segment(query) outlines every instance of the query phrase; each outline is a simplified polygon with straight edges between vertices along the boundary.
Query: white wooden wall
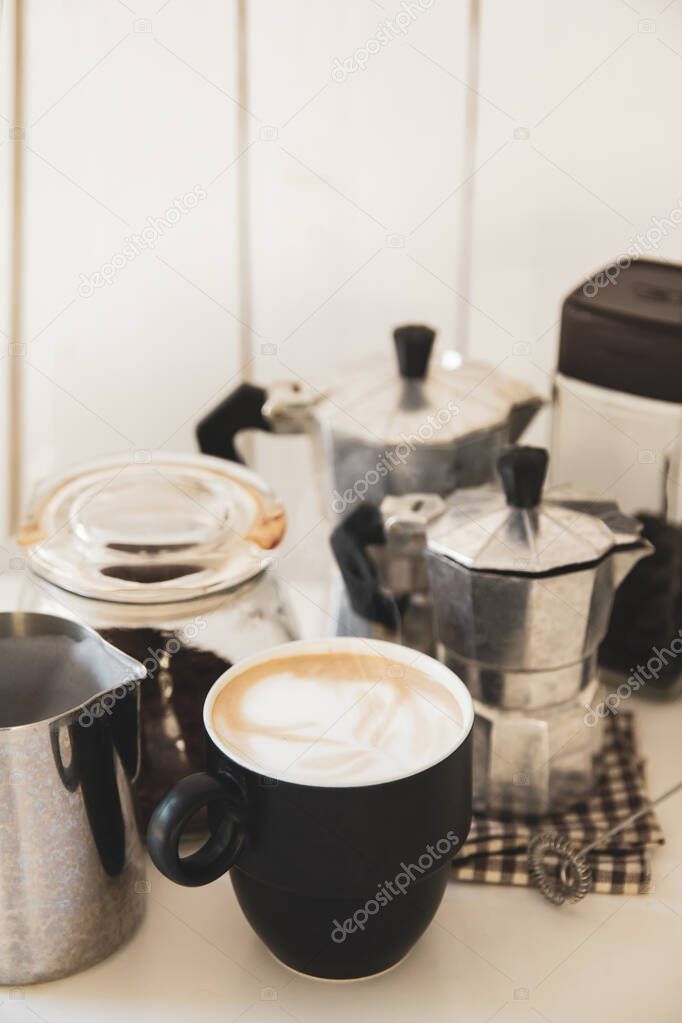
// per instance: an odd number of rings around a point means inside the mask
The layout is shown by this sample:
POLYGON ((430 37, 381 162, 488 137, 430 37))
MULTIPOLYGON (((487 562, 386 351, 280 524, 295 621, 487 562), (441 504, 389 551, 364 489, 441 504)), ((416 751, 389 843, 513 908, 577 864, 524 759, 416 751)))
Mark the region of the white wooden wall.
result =
MULTIPOLYGON (((560 298, 590 272, 628 250, 633 239, 650 231, 653 218, 664 218, 682 202, 682 151, 678 129, 678 103, 682 90, 682 4, 665 0, 580 0, 569 5, 539 0, 520 0, 483 2, 481 93, 505 111, 504 115, 482 100, 478 163, 483 167, 476 177, 477 225, 474 244, 472 301, 497 323, 474 321, 475 345, 485 358, 509 358, 528 377, 546 389, 555 364, 560 298), (516 342, 526 345, 527 356, 513 357, 516 342)), ((674 228, 652 249, 641 248, 650 258, 682 261, 682 229, 674 228)))
POLYGON ((28 483, 58 467, 105 452, 190 446, 192 424, 202 406, 238 371, 239 286, 234 188, 229 166, 237 154, 236 12, 233 2, 187 4, 172 0, 156 15, 161 3, 129 6, 118 2, 91 4, 78 0, 48 3, 27 0, 25 168, 26 172, 25 377, 25 460, 28 483), (139 235, 153 243, 116 270, 129 237, 139 235), (189 212, 167 215, 175 202, 198 188, 206 195, 189 212), (93 275, 105 271, 111 283, 92 286, 93 275))
MULTIPOLYGON (((390 327, 414 318, 438 325, 444 345, 462 346, 549 391, 561 298, 588 271, 618 254, 682 201, 679 101, 682 87, 682 2, 659 0, 576 0, 570 5, 532 0, 481 0, 479 126, 473 157, 475 204, 470 283, 462 294, 462 192, 465 196, 469 0, 242 0, 100 0, 23 0, 26 20, 24 159, 25 164, 24 389, 23 449, 27 488, 43 474, 101 452, 192 447, 192 426, 207 405, 244 375, 264 381, 293 374, 333 383, 364 354, 387 352, 390 327), (206 197, 88 297, 87 282, 149 224, 197 187, 206 197), (469 336, 457 334, 468 313, 469 336)), ((255 446, 257 464, 287 499, 293 515, 290 567, 309 562, 319 516, 308 482, 311 471, 306 442, 263 438, 255 446)), ((649 254, 682 261, 682 230, 670 230, 649 254)), ((3 72, 7 78, 10 0, 3 19, 3 72)), ((4 161, 10 124, 2 120, 4 161)))

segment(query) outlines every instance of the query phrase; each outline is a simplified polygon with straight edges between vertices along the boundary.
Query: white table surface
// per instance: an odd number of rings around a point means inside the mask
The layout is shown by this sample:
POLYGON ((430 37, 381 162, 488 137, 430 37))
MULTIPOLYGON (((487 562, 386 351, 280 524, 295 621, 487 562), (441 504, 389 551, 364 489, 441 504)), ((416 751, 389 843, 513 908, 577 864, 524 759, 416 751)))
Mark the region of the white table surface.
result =
MULTIPOLYGON (((552 907, 535 890, 451 883, 433 924, 406 960, 390 974, 359 983, 332 984, 307 980, 286 970, 271 957, 242 917, 227 877, 197 890, 175 886, 149 867, 148 918, 128 946, 97 966, 64 980, 18 989, 0 988, 0 1023, 76 1023, 95 1020, 116 1023, 170 1023, 192 1019, 230 1023, 284 1023, 292 1019, 301 1023, 413 1023, 417 1021, 474 1023, 548 1020, 552 1023, 664 1023, 682 1020, 682 792, 659 809, 668 844, 653 853, 654 895, 632 897, 590 895, 576 906, 552 907)), ((637 714, 641 749, 649 761, 650 793, 655 795, 682 777, 682 700, 668 706, 631 698, 628 704, 637 714)))

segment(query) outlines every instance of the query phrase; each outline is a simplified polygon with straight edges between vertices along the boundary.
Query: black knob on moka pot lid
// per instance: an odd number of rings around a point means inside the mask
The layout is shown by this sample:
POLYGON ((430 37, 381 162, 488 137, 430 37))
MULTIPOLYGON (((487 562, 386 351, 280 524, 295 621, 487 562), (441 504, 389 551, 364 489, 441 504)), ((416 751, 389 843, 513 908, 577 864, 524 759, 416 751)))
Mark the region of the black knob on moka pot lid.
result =
POLYGON ((535 508, 540 504, 548 467, 549 457, 546 449, 528 446, 513 446, 508 448, 499 456, 497 464, 508 506, 523 509, 535 508))
POLYGON ((424 325, 405 325, 395 329, 393 334, 401 377, 413 379, 424 379, 427 373, 432 349, 436 335, 436 331, 424 325))

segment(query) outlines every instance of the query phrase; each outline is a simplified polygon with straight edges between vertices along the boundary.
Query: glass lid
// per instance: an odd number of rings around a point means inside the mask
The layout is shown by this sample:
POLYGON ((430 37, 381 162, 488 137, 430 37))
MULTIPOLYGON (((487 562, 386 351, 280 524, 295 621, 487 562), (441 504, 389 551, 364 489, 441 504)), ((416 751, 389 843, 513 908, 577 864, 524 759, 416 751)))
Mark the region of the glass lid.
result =
POLYGON ((238 464, 202 455, 154 455, 150 461, 135 462, 125 455, 88 465, 42 487, 19 536, 32 570, 39 576, 74 593, 99 599, 128 603, 162 603, 191 599, 238 586, 263 571, 273 559, 285 531, 285 511, 276 496, 257 475, 238 464))
POLYGON ((397 328, 394 337, 399 373, 385 360, 354 374, 348 383, 335 390, 324 408, 325 415, 334 430, 368 442, 396 445, 415 435, 423 446, 440 447, 509 424, 511 440, 520 434, 542 403, 540 397, 523 382, 504 376, 486 363, 468 362, 453 370, 429 364, 436 331, 417 325, 397 328))
POLYGON ((500 457, 498 464, 504 490, 491 486, 459 491, 449 499, 447 511, 428 529, 428 548, 472 569, 519 574, 539 574, 581 567, 599 560, 614 548, 638 543, 642 524, 623 515, 614 502, 592 500, 571 488, 550 488, 543 497, 542 491, 549 457, 545 449, 519 446, 510 448, 500 457))

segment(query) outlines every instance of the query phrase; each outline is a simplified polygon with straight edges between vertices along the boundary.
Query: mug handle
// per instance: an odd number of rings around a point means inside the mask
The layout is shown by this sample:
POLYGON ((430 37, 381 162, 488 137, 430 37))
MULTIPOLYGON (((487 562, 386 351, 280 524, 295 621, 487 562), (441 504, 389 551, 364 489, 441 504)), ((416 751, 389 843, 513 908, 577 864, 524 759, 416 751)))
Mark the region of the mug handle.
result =
POLYGON ((153 863, 168 879, 185 886, 198 886, 210 883, 226 873, 238 859, 246 840, 243 804, 216 778, 203 771, 184 778, 169 791, 154 810, 147 830, 147 847, 153 863), (183 831, 191 817, 200 810, 210 806, 215 808, 215 818, 211 825, 210 836, 201 848, 187 857, 180 857, 179 846, 183 831))

